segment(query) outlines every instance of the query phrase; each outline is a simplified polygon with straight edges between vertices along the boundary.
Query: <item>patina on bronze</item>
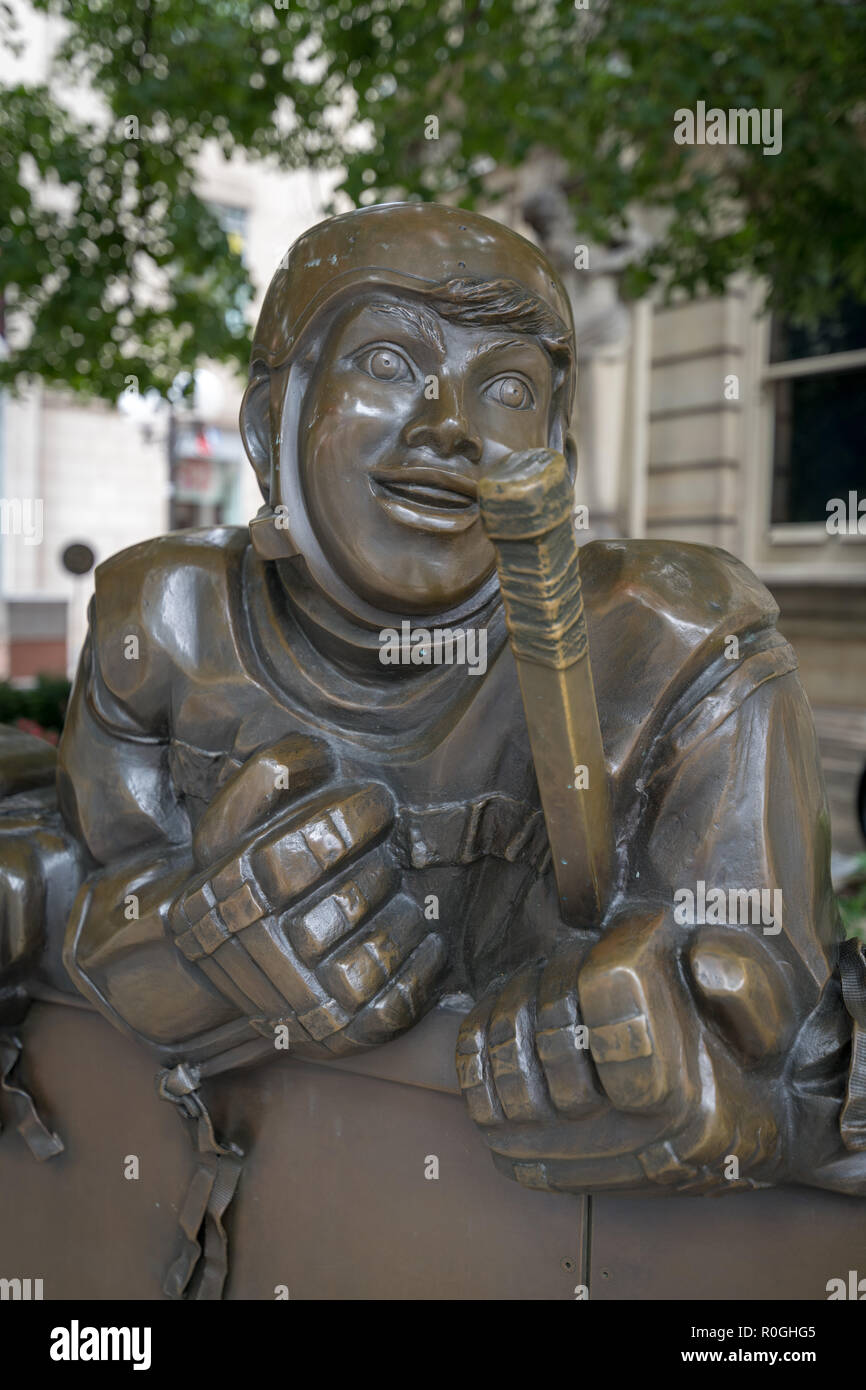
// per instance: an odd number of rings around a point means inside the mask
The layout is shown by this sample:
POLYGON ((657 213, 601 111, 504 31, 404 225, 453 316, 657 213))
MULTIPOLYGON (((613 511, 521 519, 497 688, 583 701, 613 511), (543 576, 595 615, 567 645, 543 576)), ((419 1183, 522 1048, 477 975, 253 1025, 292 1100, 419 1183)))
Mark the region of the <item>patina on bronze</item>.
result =
POLYGON ((266 501, 250 528, 181 533, 138 545, 98 567, 88 636, 58 756, 57 778, 10 733, 0 839, 5 1094, 35 1152, 53 1147, 22 1084, 12 1084, 28 998, 85 999, 159 1061, 159 1091, 188 1121, 199 1159, 166 1289, 174 1297, 218 1297, 228 1268, 224 1218, 243 1160, 237 1146, 216 1136, 200 1091, 202 1081, 269 1056, 282 1038, 289 1057, 329 1060, 388 1043, 448 995, 474 1000, 459 1034, 456 1064, 469 1109, 502 1171, 528 1187, 567 1192, 717 1193, 793 1181, 858 1194, 866 1186, 862 957, 841 938, 828 872, 829 830, 811 716, 770 595, 740 563, 720 550, 658 541, 599 541, 576 552, 563 489, 576 464, 569 432, 575 349, 567 295, 534 246, 489 219, 446 206, 390 204, 343 215, 305 233, 276 272, 257 329, 240 424, 266 501), (484 663, 433 661, 444 633, 471 635, 484 663), (406 661, 384 663, 382 636, 407 624, 406 661))

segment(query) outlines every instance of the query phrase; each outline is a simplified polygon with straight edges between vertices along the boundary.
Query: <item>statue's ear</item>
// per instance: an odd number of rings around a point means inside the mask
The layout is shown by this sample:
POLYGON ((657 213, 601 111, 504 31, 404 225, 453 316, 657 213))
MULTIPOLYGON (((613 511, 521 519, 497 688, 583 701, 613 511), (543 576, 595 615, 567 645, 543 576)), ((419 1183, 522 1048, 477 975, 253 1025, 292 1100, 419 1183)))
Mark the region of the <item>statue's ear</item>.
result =
POLYGON ((573 485, 576 478, 578 465, 576 440, 573 434, 568 430, 566 421, 560 414, 554 418, 549 438, 549 447, 562 453, 566 460, 570 479, 573 485))
POLYGON ((572 484, 575 482, 578 469, 577 447, 575 438, 571 431, 567 431, 565 435, 563 451, 568 466, 569 474, 572 484))
POLYGON ((252 371, 250 381, 242 401, 239 420, 241 435, 246 452, 256 472, 260 488, 266 500, 269 498, 271 475, 270 382, 270 371, 264 363, 256 363, 252 371))

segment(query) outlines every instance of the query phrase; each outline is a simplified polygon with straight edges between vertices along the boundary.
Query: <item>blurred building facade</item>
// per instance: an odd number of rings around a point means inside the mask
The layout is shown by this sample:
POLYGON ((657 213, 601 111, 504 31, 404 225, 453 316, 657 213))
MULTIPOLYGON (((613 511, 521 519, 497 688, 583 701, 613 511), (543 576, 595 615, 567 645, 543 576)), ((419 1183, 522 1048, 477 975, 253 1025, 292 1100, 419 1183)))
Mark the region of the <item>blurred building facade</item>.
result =
MULTIPOLYGON (((3 400, 0 427, 0 493, 9 500, 38 499, 41 504, 41 542, 10 524, 0 536, 0 677, 25 679, 41 672, 73 671, 86 628, 86 610, 92 590, 92 575, 75 576, 66 569, 62 557, 71 544, 90 546, 97 564, 120 549, 171 529, 194 525, 242 524, 254 514, 261 500, 252 472, 246 465, 238 429, 238 412, 244 385, 241 377, 215 365, 204 368, 192 407, 154 411, 119 394, 120 406, 82 401, 60 392, 39 388, 3 400)), ((211 157, 201 165, 201 188, 241 246, 260 299, 276 264, 293 239, 322 216, 322 191, 313 173, 278 174, 245 162, 211 157)))

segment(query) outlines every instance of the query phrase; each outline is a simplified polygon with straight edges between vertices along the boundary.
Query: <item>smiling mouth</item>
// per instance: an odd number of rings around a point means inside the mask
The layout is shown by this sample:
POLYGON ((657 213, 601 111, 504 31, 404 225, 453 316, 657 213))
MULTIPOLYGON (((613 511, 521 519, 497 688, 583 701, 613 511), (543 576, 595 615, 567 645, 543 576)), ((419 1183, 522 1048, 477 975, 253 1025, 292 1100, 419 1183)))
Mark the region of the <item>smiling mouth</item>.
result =
POLYGON ((394 471, 379 471, 371 475, 371 487, 375 497, 394 519, 415 529, 437 532, 456 532, 468 529, 478 518, 477 486, 473 480, 447 470, 431 468, 402 468, 394 471))

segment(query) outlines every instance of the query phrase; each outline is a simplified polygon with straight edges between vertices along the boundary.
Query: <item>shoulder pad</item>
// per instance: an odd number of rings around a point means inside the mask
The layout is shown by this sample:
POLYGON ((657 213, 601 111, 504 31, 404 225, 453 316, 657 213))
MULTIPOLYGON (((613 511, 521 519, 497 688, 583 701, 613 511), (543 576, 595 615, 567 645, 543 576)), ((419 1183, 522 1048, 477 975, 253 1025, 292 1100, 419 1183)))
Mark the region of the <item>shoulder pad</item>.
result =
POLYGON ((770 593, 739 560, 719 548, 665 540, 604 540, 592 542, 581 549, 581 573, 594 683, 605 744, 614 762, 619 762, 640 731, 659 727, 688 690, 715 665, 720 680, 737 666, 728 637, 751 651, 756 641, 783 642, 774 632, 779 609, 770 593))
POLYGON ((660 629, 677 629, 686 649, 703 642, 715 631, 738 632, 774 625, 779 610, 771 594, 741 561, 720 548, 665 540, 600 540, 587 545, 581 549, 581 570, 585 600, 595 616, 636 606, 660 629))
POLYGON ((172 533, 128 548, 102 563, 96 570, 90 627, 95 663, 109 691, 144 720, 167 709, 170 677, 176 669, 205 671, 220 666, 220 659, 231 646, 231 596, 239 590, 233 579, 237 574, 250 536, 246 528, 225 528, 172 533))

